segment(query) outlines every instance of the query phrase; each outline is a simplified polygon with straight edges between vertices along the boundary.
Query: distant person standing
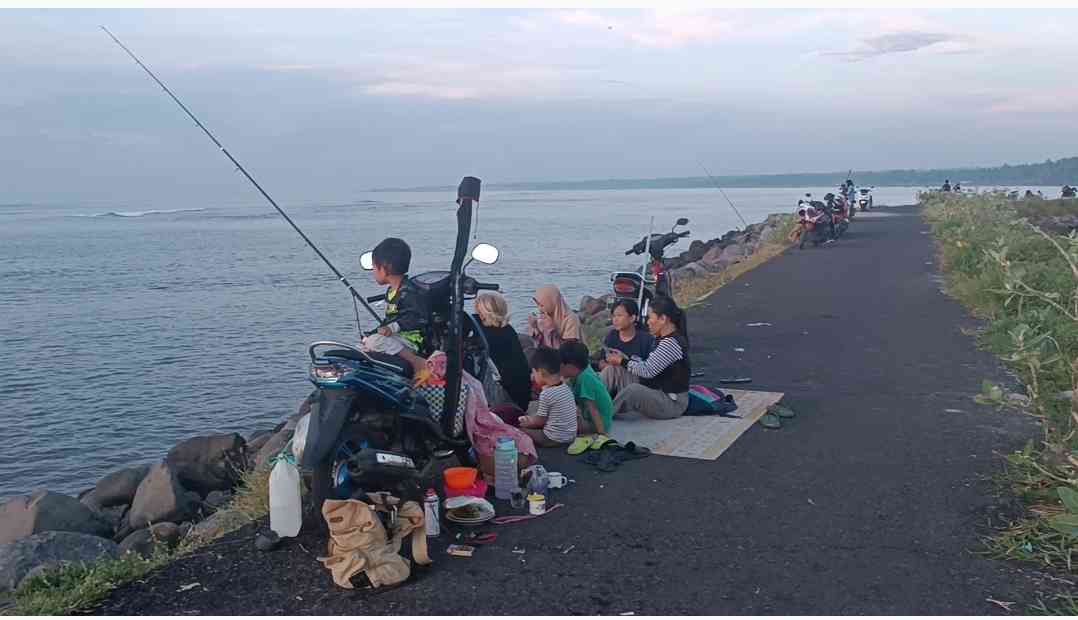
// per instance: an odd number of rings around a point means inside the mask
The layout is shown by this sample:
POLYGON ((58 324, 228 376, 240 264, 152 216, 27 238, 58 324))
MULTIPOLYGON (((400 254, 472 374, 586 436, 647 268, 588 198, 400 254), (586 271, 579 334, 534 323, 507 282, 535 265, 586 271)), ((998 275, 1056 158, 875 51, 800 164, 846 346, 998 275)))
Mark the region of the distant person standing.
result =
POLYGON ((1075 198, 1078 194, 1078 190, 1074 187, 1068 185, 1064 185, 1061 192, 1061 198, 1075 198))
POLYGON ((946 192, 951 192, 952 190, 951 184, 950 183, 948 178, 941 187, 941 191, 946 192))

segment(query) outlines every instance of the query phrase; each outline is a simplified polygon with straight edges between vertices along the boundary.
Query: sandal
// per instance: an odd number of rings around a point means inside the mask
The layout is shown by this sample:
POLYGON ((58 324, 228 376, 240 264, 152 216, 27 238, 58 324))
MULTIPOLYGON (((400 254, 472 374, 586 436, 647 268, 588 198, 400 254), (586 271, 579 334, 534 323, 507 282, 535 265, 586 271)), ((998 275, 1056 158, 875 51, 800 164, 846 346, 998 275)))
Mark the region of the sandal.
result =
POLYGON ((786 406, 779 404, 775 404, 768 408, 768 413, 776 416, 780 418, 784 418, 788 419, 796 416, 795 412, 786 406))
POLYGON ((590 447, 593 450, 599 450, 605 445, 612 443, 616 445, 617 442, 611 438, 605 435, 601 434, 594 435, 594 440, 590 447))
POLYGON ((619 449, 621 460, 633 460, 645 458, 651 455, 650 449, 641 446, 637 446, 634 442, 630 441, 619 449))
POLYGON ((759 419, 759 424, 767 429, 780 429, 782 425, 780 418, 772 413, 767 413, 759 419))
POLYGON ((598 436, 590 435, 577 437, 568 447, 567 452, 570 455, 578 455, 588 450, 588 448, 593 446, 598 436))

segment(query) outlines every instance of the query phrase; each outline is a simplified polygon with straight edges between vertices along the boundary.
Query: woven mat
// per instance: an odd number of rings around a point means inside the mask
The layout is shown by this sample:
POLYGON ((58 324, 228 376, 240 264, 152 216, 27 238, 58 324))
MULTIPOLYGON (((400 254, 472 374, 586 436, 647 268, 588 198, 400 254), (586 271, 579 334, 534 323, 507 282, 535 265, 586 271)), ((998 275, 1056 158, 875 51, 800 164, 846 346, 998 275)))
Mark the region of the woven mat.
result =
POLYGON ((717 459, 743 433, 765 414, 768 407, 780 401, 784 393, 727 389, 722 392, 732 394, 739 408, 733 415, 741 415, 740 419, 712 416, 684 416, 671 420, 636 419, 628 420, 615 418, 611 436, 623 444, 629 441, 650 448, 654 454, 709 460, 717 459))

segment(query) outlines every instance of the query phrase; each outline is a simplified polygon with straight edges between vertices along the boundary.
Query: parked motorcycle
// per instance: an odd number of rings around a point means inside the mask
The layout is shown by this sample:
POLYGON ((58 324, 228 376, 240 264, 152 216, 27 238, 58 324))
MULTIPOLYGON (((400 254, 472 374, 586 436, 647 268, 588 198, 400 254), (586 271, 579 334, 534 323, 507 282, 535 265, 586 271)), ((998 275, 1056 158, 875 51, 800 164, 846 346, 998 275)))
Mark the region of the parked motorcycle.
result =
POLYGON ((858 191, 857 205, 861 211, 871 210, 873 206, 873 197, 871 193, 871 188, 860 188, 858 191))
POLYGON ((625 271, 613 272, 610 277, 615 299, 630 299, 636 302, 640 309, 639 320, 642 326, 646 320, 649 305, 656 295, 672 297, 673 293, 672 280, 664 264, 664 251, 681 239, 690 236, 690 231, 676 231, 677 227, 687 225, 690 221, 686 218, 679 218, 668 233, 654 233, 643 238, 625 252, 625 256, 648 253, 650 259, 642 268, 640 273, 625 271))
MULTIPOLYGON (((479 199, 480 179, 465 177, 458 190, 457 239, 450 270, 421 273, 412 278, 424 296, 429 313, 427 348, 445 350, 448 359, 444 397, 440 403, 429 402, 412 384, 409 365, 388 356, 365 352, 350 345, 326 340, 309 345, 309 377, 315 388, 304 404, 310 411, 298 421, 291 446, 299 466, 312 470, 313 515, 320 515, 323 500, 362 497, 366 492, 389 491, 400 498, 422 501, 421 493, 434 473, 436 460, 456 454, 462 462, 471 463, 463 413, 462 372, 466 370, 482 382, 489 370, 488 347, 479 325, 465 325, 476 320, 462 308, 464 300, 483 290, 498 290, 498 285, 481 283, 467 275, 464 269, 473 261, 491 265, 499 259, 496 247, 479 243, 471 252, 472 260, 465 264, 472 217, 472 202, 479 199)), ((368 254, 360 259, 364 268, 371 265, 368 254)))
POLYGON ((816 247, 830 240, 830 226, 827 220, 827 214, 821 209, 817 209, 812 203, 801 201, 798 210, 799 224, 801 228, 799 249, 803 250, 809 241, 816 247))
POLYGON ((833 194, 827 194, 825 197, 827 204, 826 214, 832 219, 834 235, 835 239, 841 238, 849 228, 850 215, 851 211, 848 207, 845 199, 841 197, 837 197, 833 194))

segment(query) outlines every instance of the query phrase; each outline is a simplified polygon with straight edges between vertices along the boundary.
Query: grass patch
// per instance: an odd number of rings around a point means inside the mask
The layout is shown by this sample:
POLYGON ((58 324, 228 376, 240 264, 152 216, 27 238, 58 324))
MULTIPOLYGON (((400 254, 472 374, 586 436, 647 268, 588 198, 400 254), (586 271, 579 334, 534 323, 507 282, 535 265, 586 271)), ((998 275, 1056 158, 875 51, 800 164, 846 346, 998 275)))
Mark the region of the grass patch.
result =
POLYGON ((741 262, 731 265, 726 269, 713 275, 690 278, 682 282, 675 282, 674 298, 680 307, 687 308, 701 303, 725 285, 786 251, 792 244, 788 237, 798 225, 796 218, 788 215, 770 242, 762 243, 753 254, 741 262))
MULTIPOLYGON (((946 276, 948 292, 987 323, 977 338, 980 345, 1000 356, 1022 381, 1031 400, 1026 412, 1039 420, 1043 436, 1008 456, 1004 482, 1025 503, 1025 514, 988 543, 990 554, 1025 561, 1074 573, 1074 554, 1078 544, 1078 494, 1067 500, 1078 487, 1078 402, 1058 396, 1078 387, 1078 235, 1064 236, 1043 230, 1037 224, 1038 218, 1078 213, 1076 201, 1010 200, 1003 194, 956 195, 931 192, 920 197, 940 248, 940 264, 946 276)), ((998 403, 1002 390, 989 384, 980 400, 998 403)))
MULTIPOLYGON (((105 599, 112 590, 124 584, 138 579, 157 569, 206 545, 211 540, 194 540, 188 537, 172 551, 160 546, 153 557, 145 559, 133 554, 88 564, 78 564, 59 567, 27 581, 14 593, 10 607, 2 610, 3 615, 68 615, 91 610, 105 599)), ((230 503, 219 510, 242 515, 242 519, 228 520, 228 527, 222 529, 221 536, 269 513, 268 481, 270 472, 269 467, 244 472, 230 503)))
POLYGON ((13 607, 4 611, 6 615, 66 615, 89 611, 107 597, 108 593, 120 585, 135 580, 164 565, 171 560, 170 554, 163 552, 149 559, 144 559, 136 555, 130 554, 118 559, 112 559, 89 564, 80 564, 65 566, 28 580, 15 594, 13 607))

